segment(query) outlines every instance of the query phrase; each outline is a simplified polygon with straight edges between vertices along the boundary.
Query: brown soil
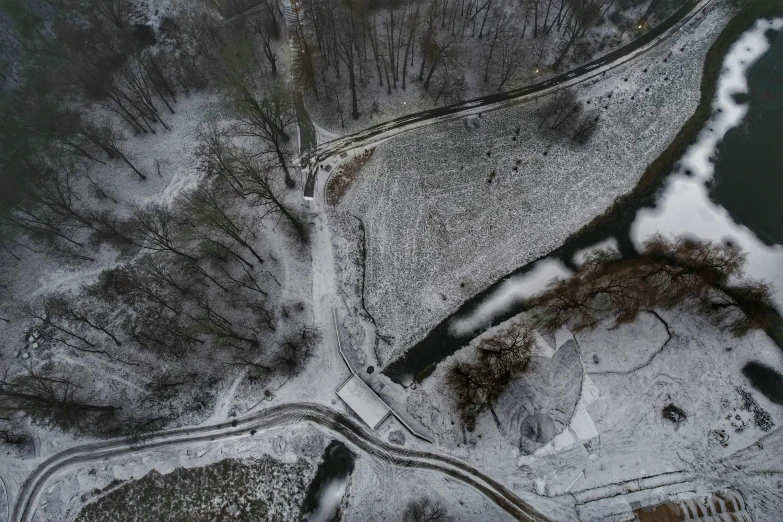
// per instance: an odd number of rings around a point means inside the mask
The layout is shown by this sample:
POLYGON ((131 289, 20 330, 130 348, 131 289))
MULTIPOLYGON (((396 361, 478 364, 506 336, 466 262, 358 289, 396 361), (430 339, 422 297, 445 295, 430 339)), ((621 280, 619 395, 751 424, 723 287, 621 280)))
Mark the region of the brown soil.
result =
POLYGON ((368 150, 361 155, 353 158, 341 166, 337 172, 332 176, 327 185, 326 194, 327 203, 331 206, 336 206, 362 168, 373 155, 375 148, 368 150))

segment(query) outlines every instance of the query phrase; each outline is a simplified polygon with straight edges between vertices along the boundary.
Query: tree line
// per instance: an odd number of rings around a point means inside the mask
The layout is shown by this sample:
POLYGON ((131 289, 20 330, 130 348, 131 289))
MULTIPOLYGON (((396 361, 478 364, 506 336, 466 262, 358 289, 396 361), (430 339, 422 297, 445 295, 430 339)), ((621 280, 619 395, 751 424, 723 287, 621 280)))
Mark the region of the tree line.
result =
POLYGON ((478 344, 474 359, 455 364, 447 370, 447 382, 459 414, 468 429, 472 430, 479 414, 488 409, 498 422, 492 406, 513 380, 521 377, 530 366, 534 347, 533 334, 535 330, 553 332, 564 326, 573 331, 593 329, 603 320, 612 320, 616 326, 633 322, 642 311, 680 307, 705 316, 719 328, 740 337, 756 330, 770 330, 777 322, 778 316, 772 297, 771 287, 764 282, 742 279, 746 256, 734 244, 722 244, 682 237, 670 241, 657 234, 646 242, 640 255, 624 259, 613 251, 598 251, 592 254, 571 278, 553 281, 545 291, 527 301, 530 311, 528 319, 512 323, 478 344))
MULTIPOLYGON (((205 177, 198 187, 182 195, 171 207, 155 204, 134 207, 129 219, 112 218, 111 227, 94 230, 131 260, 102 271, 96 282, 75 292, 57 292, 18 306, 17 316, 32 321, 37 343, 44 349, 58 348, 80 355, 90 354, 130 369, 149 364, 149 356, 162 363, 151 371, 155 377, 149 392, 173 384, 182 369, 206 358, 221 367, 244 367, 256 382, 296 375, 321 337, 301 315, 304 305, 280 303, 281 283, 277 278, 280 263, 254 230, 261 219, 285 220, 297 237, 302 225, 278 196, 269 165, 231 143, 227 134, 213 127, 200 136, 199 153, 205 177), (269 344, 281 328, 282 338, 269 344)), ((0 381, 0 411, 72 429, 119 428, 119 423, 108 420, 121 406, 101 403, 95 390, 67 376, 54 365, 47 363, 42 370, 28 364, 24 371, 0 381), (104 419, 96 425, 96 415, 104 419)), ((133 419, 134 414, 128 413, 123 422, 133 419)), ((72 218, 73 226, 79 226, 78 218, 72 218)))
MULTIPOLYGON (((24 419, 100 434, 154 429, 182 413, 171 405, 204 383, 204 388, 226 367, 244 368, 249 380, 261 384, 295 375, 319 340, 319 333, 307 324, 305 304, 281 302, 281 263, 259 229, 260 222, 290 233, 296 246, 307 242, 307 231, 297 210, 288 201, 286 189, 295 185, 290 166, 293 107, 286 83, 278 77, 271 81, 258 60, 262 53, 274 76, 280 28, 260 18, 254 26, 243 19, 228 22, 203 4, 182 4, 155 29, 139 21, 129 0, 40 0, 1 0, 2 28, 18 42, 23 56, 22 73, 13 86, 0 92, 0 179, 6 188, 0 196, 0 245, 11 260, 30 254, 80 266, 100 262, 95 253, 106 246, 117 255, 117 265, 102 272, 97 281, 77 291, 53 293, 19 305, 1 319, 31 321, 38 351, 92 357, 133 373, 146 367, 151 381, 144 391, 150 411, 121 411, 119 395, 109 402, 88 376, 52 359, 39 365, 27 360, 0 379, 0 420, 14 426, 24 419), (205 125, 196 139, 199 186, 180 195, 172 204, 128 205, 126 194, 118 194, 108 174, 121 176, 124 169, 140 184, 161 173, 139 164, 124 146, 128 136, 167 132, 180 99, 210 84, 220 90, 230 125, 205 125), (203 361, 215 361, 206 370, 203 361)), ((11 429, 0 430, 3 440, 21 440, 11 429)))
POLYGON ((334 87, 347 84, 350 94, 350 113, 354 119, 359 117, 358 101, 363 86, 373 81, 390 93, 395 89, 407 90, 409 80, 415 80, 434 100, 459 101, 465 92, 468 46, 478 47, 478 60, 473 63, 473 74, 501 91, 526 68, 530 70, 549 67, 557 72, 577 48, 582 56, 588 53, 584 39, 590 29, 603 21, 608 13, 631 8, 639 2, 608 0, 524 0, 520 3, 503 0, 389 0, 382 2, 319 0, 306 0, 294 6, 293 38, 299 51, 295 57, 302 89, 310 91, 316 100, 338 96, 334 87))

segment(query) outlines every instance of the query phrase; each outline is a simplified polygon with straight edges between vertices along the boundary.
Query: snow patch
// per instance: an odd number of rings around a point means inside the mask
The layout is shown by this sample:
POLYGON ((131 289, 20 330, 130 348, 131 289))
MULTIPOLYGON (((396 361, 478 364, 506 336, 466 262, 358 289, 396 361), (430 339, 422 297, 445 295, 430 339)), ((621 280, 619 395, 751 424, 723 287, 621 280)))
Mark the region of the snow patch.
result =
POLYGON ((619 244, 615 237, 610 237, 594 245, 578 251, 574 254, 572 259, 574 264, 577 266, 583 265, 591 255, 600 250, 610 250, 615 252, 619 252, 619 244))
POLYGON ((377 428, 386 418, 390 414, 391 410, 375 392, 356 375, 352 375, 341 388, 337 390, 337 395, 373 430, 377 428))
POLYGON ((531 297, 543 291, 551 281, 568 278, 572 273, 559 261, 552 259, 545 259, 536 263, 534 267, 527 273, 510 278, 480 304, 469 316, 459 319, 450 327, 450 331, 453 335, 458 336, 472 332, 483 326, 488 327, 494 319, 502 315, 513 305, 531 297))

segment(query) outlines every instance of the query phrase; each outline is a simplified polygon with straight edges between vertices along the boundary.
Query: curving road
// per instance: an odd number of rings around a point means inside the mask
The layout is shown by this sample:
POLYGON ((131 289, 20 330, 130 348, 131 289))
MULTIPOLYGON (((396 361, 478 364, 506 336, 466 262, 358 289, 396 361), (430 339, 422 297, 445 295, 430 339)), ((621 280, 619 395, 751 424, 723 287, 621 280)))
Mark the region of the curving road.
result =
POLYGON ((50 457, 36 468, 23 484, 13 510, 13 522, 26 522, 31 520, 41 493, 47 481, 55 474, 73 466, 178 444, 222 440, 247 436, 250 429, 263 430, 285 425, 303 422, 311 422, 329 430, 334 435, 343 439, 362 451, 400 466, 432 470, 444 473, 479 491, 505 511, 518 520, 529 521, 548 521, 545 517, 503 485, 463 462, 451 457, 397 447, 384 442, 363 426, 342 414, 317 404, 299 403, 275 406, 251 417, 231 423, 223 423, 210 426, 178 429, 152 436, 142 444, 131 446, 123 439, 116 439, 75 447, 50 457))
MULTIPOLYGON (((677 12, 629 44, 572 70, 541 82, 509 91, 492 94, 464 102, 411 114, 388 121, 319 145, 311 150, 303 149, 302 168, 309 167, 303 195, 308 200, 313 198, 320 164, 336 154, 342 154, 355 149, 367 147, 401 133, 426 126, 461 118, 470 114, 495 110, 521 103, 554 91, 575 85, 620 66, 648 52, 676 33, 715 0, 687 0, 677 12)), ((307 115, 298 111, 299 116, 307 115)))

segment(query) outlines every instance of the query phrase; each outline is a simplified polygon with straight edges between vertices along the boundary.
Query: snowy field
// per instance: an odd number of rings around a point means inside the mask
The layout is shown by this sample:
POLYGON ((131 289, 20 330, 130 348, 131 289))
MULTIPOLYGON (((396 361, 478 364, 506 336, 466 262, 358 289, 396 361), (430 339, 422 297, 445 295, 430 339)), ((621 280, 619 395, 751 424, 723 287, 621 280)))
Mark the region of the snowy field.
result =
POLYGON ((344 512, 343 521, 348 522, 362 522, 372 520, 402 520, 402 514, 409 502, 424 498, 439 503, 453 521, 509 521, 514 519, 474 490, 454 480, 437 473, 398 467, 379 459, 359 458, 350 480, 346 498, 348 504, 344 512))
POLYGON ((454 122, 405 134, 380 146, 337 207, 363 220, 366 236, 365 307, 377 323, 380 335, 389 340, 377 349, 382 366, 405 351, 466 300, 516 268, 550 252, 634 186, 648 164, 664 149, 696 106, 704 55, 732 12, 727 2, 721 2, 659 47, 633 63, 575 89, 587 113, 599 115, 599 125, 588 146, 579 147, 568 139, 559 141, 539 131, 536 113, 547 98, 484 115, 469 122, 454 122))
POLYGON ((417 417, 426 418, 441 446, 512 485, 515 491, 541 496, 533 504, 557 520, 614 520, 630 514, 633 503, 648 507, 671 498, 697 498, 731 487, 742 494, 754 520, 773 520, 783 507, 775 476, 765 470, 762 455, 776 461, 775 447, 765 441, 780 439, 783 409, 754 390, 741 370, 751 360, 777 368, 783 363, 783 354, 765 334, 757 332, 739 339, 722 332, 704 320, 683 309, 641 314, 636 322, 614 329, 604 322, 594 331, 571 335, 565 332, 540 337, 530 373, 511 385, 497 403, 498 426, 488 411, 479 418, 474 432, 465 432, 452 413, 453 406, 444 381, 447 368, 457 361, 470 358, 478 341, 497 330, 492 329, 438 366, 434 373, 409 393, 408 410, 417 417), (541 441, 530 441, 523 428, 527 417, 550 417, 556 430, 540 430, 541 441), (685 414, 676 422, 663 414, 671 404, 685 414), (570 515, 547 510, 561 504, 570 507, 570 515), (750 469, 738 470, 735 463, 748 463, 750 469))

